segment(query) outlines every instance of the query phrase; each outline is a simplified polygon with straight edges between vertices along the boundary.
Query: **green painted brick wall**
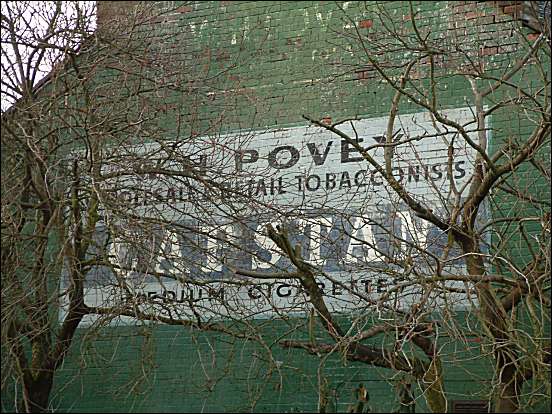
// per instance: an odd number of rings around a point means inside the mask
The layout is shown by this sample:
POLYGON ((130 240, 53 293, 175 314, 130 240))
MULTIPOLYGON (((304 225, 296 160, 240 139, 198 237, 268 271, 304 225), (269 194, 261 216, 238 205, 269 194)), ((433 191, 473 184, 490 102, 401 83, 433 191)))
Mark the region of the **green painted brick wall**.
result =
MULTIPOLYGON (((87 341, 84 349, 79 349, 80 341, 75 344, 74 351, 65 363, 60 375, 52 404, 60 412, 247 412, 316 412, 318 393, 317 371, 320 365, 317 358, 295 351, 283 350, 276 345, 271 348, 278 367, 267 361, 267 352, 252 342, 237 341, 215 334, 191 333, 181 328, 159 326, 154 328, 140 329, 121 327, 100 334, 91 342, 87 341)), ((373 410, 384 413, 396 407, 390 372, 357 363, 345 362, 337 356, 328 359, 322 372, 328 379, 331 387, 337 390, 338 406, 343 412, 352 401, 352 390, 361 382, 369 389, 373 410)), ((464 363, 462 367, 483 380, 466 383, 464 377, 458 375, 458 369, 448 370, 448 385, 451 391, 476 393, 489 380, 490 368, 479 361, 473 364, 464 363)), ((455 344, 446 348, 444 362, 448 367, 456 366, 455 359, 468 357, 468 349, 455 344)), ((275 321, 266 329, 268 340, 273 340, 289 327, 281 321, 275 321)), ((420 400, 419 409, 424 407, 420 400)))
MULTIPOLYGON (((185 121, 181 136, 214 128, 224 131, 304 124, 303 113, 316 118, 375 117, 388 113, 391 92, 362 57, 362 45, 340 34, 354 34, 355 24, 360 33, 381 31, 381 24, 376 15, 377 2, 285 2, 200 1, 191 3, 159 2, 161 6, 181 7, 146 28, 148 36, 175 33, 175 43, 167 46, 165 52, 189 65, 191 72, 199 78, 210 76, 212 80, 195 89, 192 82, 189 96, 171 95, 164 100, 165 107, 159 118, 159 126, 172 134, 177 117, 185 121)), ((319 359, 303 352, 283 350, 276 343, 294 322, 276 320, 266 327, 268 351, 256 344, 211 333, 191 332, 184 328, 164 326, 111 327, 95 333, 82 328, 56 380, 51 406, 60 412, 314 412, 317 408, 319 359)), ((446 42, 453 36, 464 36, 467 47, 477 51, 484 64, 504 70, 519 51, 511 32, 511 17, 496 12, 491 5, 474 2, 441 2, 414 2, 419 27, 430 26, 446 42)), ((396 407, 392 372, 345 361, 337 355, 329 358, 321 371, 337 393, 338 408, 343 412, 352 400, 352 390, 361 382, 368 387, 373 411, 385 412, 396 407)), ((488 362, 478 358, 466 363, 471 348, 478 349, 478 342, 462 343, 443 337, 447 390, 460 398, 484 398, 492 373, 488 362)), ((446 108, 472 104, 468 81, 447 72, 446 62, 439 68, 440 94, 446 108)), ((500 110, 492 117, 493 135, 490 152, 511 133, 527 134, 527 124, 513 122, 509 113, 500 110)), ((385 2, 385 10, 398 27, 408 26, 410 11, 406 2, 385 2)), ((2 409, 8 411, 13 408, 14 386, 2 392, 2 409)), ((106 23, 113 2, 105 2, 99 13, 99 24, 106 23)), ((418 111, 415 106, 405 100, 400 110, 406 112, 418 111)), ((398 53, 390 51, 380 57, 391 63, 398 53)), ((545 186, 540 181, 533 184, 534 174, 528 171, 527 185, 545 186)), ((130 2, 121 10, 127 14, 136 2, 130 2)), ((424 86, 424 73, 420 68, 420 83, 424 86)), ((425 408, 420 397, 418 410, 425 408)), ((526 252, 519 251, 521 261, 526 252)))

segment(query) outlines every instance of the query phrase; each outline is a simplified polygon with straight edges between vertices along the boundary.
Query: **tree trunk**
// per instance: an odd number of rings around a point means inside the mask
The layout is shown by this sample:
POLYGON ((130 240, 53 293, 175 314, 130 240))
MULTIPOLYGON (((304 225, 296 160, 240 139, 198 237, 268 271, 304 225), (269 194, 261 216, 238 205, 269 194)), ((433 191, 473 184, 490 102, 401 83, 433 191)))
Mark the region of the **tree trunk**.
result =
POLYGON ((443 413, 447 412, 447 403, 444 390, 442 373, 440 360, 436 358, 433 359, 421 380, 422 387, 424 390, 424 395, 429 408, 433 413, 443 413))
POLYGON ((496 351, 497 355, 497 367, 499 371, 499 387, 495 402, 495 412, 500 413, 510 413, 518 411, 519 407, 519 397, 522 383, 518 380, 516 362, 511 355, 508 354, 508 347, 504 350, 500 350, 496 351))
MULTIPOLYGON (((507 315, 502 305, 493 294, 491 282, 479 282, 476 286, 480 305, 480 315, 488 333, 495 344, 495 368, 498 380, 498 390, 495 400, 495 412, 516 412, 519 408, 519 398, 522 384, 516 382, 519 362, 515 347, 508 344, 509 339, 507 333, 508 328, 507 315)), ((466 262, 469 275, 485 274, 484 263, 479 255, 467 256, 466 262)), ((475 248, 476 243, 463 245, 465 253, 481 253, 475 248)))
POLYGON ((39 374, 37 378, 32 380, 30 384, 26 383, 24 384, 23 397, 23 409, 28 413, 43 413, 48 411, 49 398, 53 383, 53 373, 48 372, 39 374))

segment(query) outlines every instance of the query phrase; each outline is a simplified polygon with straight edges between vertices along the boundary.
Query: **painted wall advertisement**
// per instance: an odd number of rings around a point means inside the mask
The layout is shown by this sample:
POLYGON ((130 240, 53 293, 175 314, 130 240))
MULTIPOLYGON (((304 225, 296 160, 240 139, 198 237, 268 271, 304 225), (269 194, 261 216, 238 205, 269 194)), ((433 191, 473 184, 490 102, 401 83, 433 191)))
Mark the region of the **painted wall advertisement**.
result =
MULTIPOLYGON (((424 290, 418 281, 435 273, 436 262, 427 258, 443 258, 445 272, 462 272, 463 264, 455 248, 446 248, 448 235, 415 215, 389 186, 382 175, 348 142, 326 129, 312 126, 294 127, 203 137, 179 145, 180 153, 189 153, 196 172, 204 170, 199 178, 178 174, 170 179, 152 174, 117 183, 117 200, 135 217, 157 218, 159 223, 145 229, 128 221, 104 221, 98 226, 97 245, 103 247, 115 267, 100 266, 88 274, 86 285, 86 303, 92 306, 115 306, 127 303, 142 310, 176 318, 263 318, 279 313, 305 312, 309 297, 296 279, 283 277, 295 270, 289 261, 266 235, 267 224, 286 228, 293 243, 299 245, 303 256, 316 270, 318 284, 332 311, 355 312, 368 305, 379 310, 408 306, 419 299, 424 290)), ((468 189, 476 152, 452 127, 438 123, 426 112, 402 115, 394 122, 392 175, 416 200, 443 217, 450 215, 449 208, 460 200, 468 189)), ((385 165, 383 148, 388 117, 354 120, 338 127, 356 140, 381 165, 385 165)), ((149 143, 135 149, 137 158, 146 153, 145 162, 164 162, 165 168, 174 168, 173 147, 149 143)), ((479 141, 471 108, 459 108, 441 112, 448 118, 464 126, 474 144, 479 141)), ((461 306, 467 299, 463 294, 451 294, 447 299, 461 306)), ((431 298, 437 306, 444 298, 437 295, 431 298)))

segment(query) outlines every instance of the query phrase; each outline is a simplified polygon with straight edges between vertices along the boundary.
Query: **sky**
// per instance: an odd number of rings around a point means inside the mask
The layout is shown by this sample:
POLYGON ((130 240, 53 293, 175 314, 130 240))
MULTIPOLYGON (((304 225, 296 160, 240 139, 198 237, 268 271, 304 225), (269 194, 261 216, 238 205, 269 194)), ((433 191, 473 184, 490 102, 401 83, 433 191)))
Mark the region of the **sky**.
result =
POLYGON ((17 97, 14 90, 21 81, 21 68, 27 72, 29 65, 37 70, 32 83, 35 85, 50 72, 53 64, 62 58, 63 52, 55 48, 63 48, 68 45, 75 48, 83 37, 82 33, 91 33, 95 28, 95 1, 4 1, 0 5, 2 18, 1 25, 1 106, 2 112, 9 108, 17 97), (19 66, 12 33, 16 33, 17 51, 21 57, 22 67, 19 66), (48 44, 41 59, 37 49, 39 44, 48 44), (86 17, 78 19, 77 6, 84 12, 86 17), (56 15, 56 4, 60 5, 56 15), (48 31, 49 27, 53 27, 55 31, 48 31), (74 33, 76 28, 79 33, 74 33), (79 20, 81 24, 77 27, 79 20))

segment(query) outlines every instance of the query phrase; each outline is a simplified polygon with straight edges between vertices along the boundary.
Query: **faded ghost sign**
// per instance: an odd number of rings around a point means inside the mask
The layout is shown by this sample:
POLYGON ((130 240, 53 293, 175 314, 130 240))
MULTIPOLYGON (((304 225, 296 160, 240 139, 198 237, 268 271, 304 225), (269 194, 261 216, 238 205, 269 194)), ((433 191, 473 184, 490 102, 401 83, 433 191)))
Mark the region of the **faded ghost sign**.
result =
MULTIPOLYGON (((237 313, 249 317, 261 317, 277 310, 303 311, 307 297, 297 283, 268 277, 292 269, 289 262, 263 232, 268 223, 284 225, 294 242, 302 247, 303 257, 319 270, 319 285, 333 310, 353 310, 366 301, 384 298, 394 287, 408 280, 413 267, 432 273, 432 263, 423 263, 425 250, 439 257, 448 241, 445 234, 414 215, 386 183, 384 178, 351 144, 325 129, 309 125, 279 129, 197 138, 178 146, 180 151, 191 154, 185 161, 194 167, 195 177, 171 177, 161 174, 128 177, 113 184, 116 199, 137 217, 160 218, 166 224, 150 225, 144 236, 144 226, 126 221, 103 223, 98 229, 97 239, 119 271, 101 266, 88 276, 87 303, 109 305, 123 301, 137 303, 145 310, 178 316, 192 316, 198 312, 203 316, 224 317, 237 313), (264 277, 257 279, 236 276, 236 269, 259 274, 264 277), (122 277, 127 285, 124 293, 117 287, 122 277), (135 243, 140 238, 146 250, 135 243)), ((417 201, 446 216, 448 207, 469 183, 476 151, 449 127, 438 123, 426 112, 399 116, 395 124, 392 174, 417 201)), ((379 164, 384 165, 383 154, 388 117, 356 120, 339 128, 357 140, 379 164)), ((165 147, 150 142, 135 148, 137 158, 144 154, 143 163, 162 165, 167 170, 182 171, 182 167, 165 147)), ((444 116, 464 126, 473 142, 478 142, 470 107, 442 111, 444 116)), ((413 285, 400 291, 399 306, 405 306, 419 298, 420 290, 413 285)), ((449 260, 448 271, 457 272, 463 268, 461 260, 449 260)), ((455 257, 453 248, 447 257, 455 257)))

